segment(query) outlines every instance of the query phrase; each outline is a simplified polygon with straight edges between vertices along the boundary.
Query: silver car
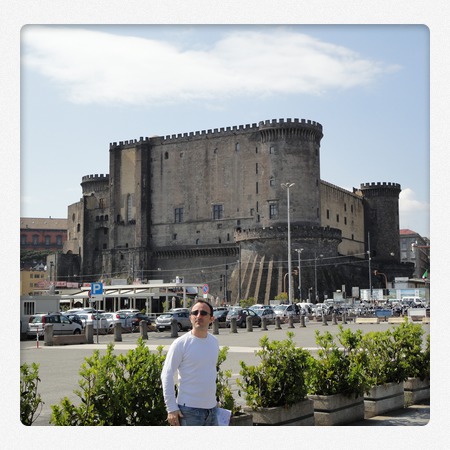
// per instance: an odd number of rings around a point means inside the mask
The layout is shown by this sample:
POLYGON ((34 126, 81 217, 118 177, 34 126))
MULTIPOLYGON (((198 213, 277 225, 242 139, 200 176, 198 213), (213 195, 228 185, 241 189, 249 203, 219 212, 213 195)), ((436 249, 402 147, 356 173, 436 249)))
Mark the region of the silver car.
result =
POLYGON ((158 316, 155 323, 156 329, 158 331, 170 330, 171 328, 172 320, 176 320, 177 324, 178 331, 187 330, 191 329, 192 326, 190 321, 189 312, 182 311, 178 312, 170 312, 164 313, 158 316))
POLYGON ((48 314, 37 314, 31 317, 28 326, 27 333, 28 337, 34 337, 38 334, 43 337, 44 333, 45 324, 53 324, 53 335, 62 335, 81 334, 82 328, 78 323, 73 322, 67 317, 59 313, 50 313, 48 314))

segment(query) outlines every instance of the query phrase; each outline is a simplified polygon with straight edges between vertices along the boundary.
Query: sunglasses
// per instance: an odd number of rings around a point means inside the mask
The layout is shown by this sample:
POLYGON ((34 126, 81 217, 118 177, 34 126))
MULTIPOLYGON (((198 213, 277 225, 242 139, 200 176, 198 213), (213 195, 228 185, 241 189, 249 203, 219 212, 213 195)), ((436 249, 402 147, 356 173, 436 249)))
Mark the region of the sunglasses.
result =
POLYGON ((191 315, 197 316, 199 313, 201 316, 205 316, 209 314, 207 311, 201 310, 194 310, 196 311, 191 311, 191 315))

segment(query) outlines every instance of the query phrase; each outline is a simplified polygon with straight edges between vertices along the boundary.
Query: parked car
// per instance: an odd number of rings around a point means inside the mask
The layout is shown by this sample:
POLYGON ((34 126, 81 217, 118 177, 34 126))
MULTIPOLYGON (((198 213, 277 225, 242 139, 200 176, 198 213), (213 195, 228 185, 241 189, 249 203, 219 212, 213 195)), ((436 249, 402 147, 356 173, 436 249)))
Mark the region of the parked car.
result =
POLYGON ((98 314, 98 320, 97 317, 97 312, 91 313, 80 312, 76 314, 80 319, 83 323, 85 328, 87 324, 92 324, 94 330, 98 330, 105 333, 109 333, 109 326, 106 319, 102 315, 103 313, 98 314))
POLYGON ((214 310, 213 314, 217 322, 222 323, 226 322, 226 318, 228 313, 228 309, 217 309, 219 310, 214 310))
POLYGON ((84 324, 80 317, 76 314, 71 314, 63 313, 63 315, 67 317, 73 322, 78 323, 84 330, 84 324))
POLYGON ((142 320, 145 320, 147 323, 147 328, 149 329, 153 321, 154 320, 145 314, 139 313, 138 313, 137 314, 129 315, 129 319, 131 319, 131 331, 134 332, 139 331, 139 325, 142 320))
POLYGON ((53 335, 62 335, 81 334, 82 329, 81 325, 72 321, 67 317, 60 313, 44 313, 42 314, 37 314, 30 317, 27 329, 27 336, 30 337, 42 336, 44 335, 44 329, 46 324, 53 324, 53 335))
POLYGON ((254 311, 248 308, 241 308, 239 309, 234 309, 229 311, 227 315, 226 320, 227 327, 231 327, 231 320, 234 316, 236 319, 236 323, 238 327, 245 328, 246 326, 246 320, 247 316, 251 316, 253 326, 261 327, 261 317, 257 315, 254 311))
POLYGON ((277 316, 284 320, 288 318, 289 316, 293 316, 295 317, 299 315, 300 313, 298 306, 295 304, 281 304, 283 305, 278 305, 274 307, 274 311, 277 316))
POLYGON ((170 330, 171 326, 172 320, 176 320, 177 324, 178 331, 187 330, 191 329, 191 324, 189 314, 190 313, 182 311, 180 312, 169 312, 159 315, 156 319, 155 323, 157 331, 163 331, 167 329, 170 330))
POLYGON ((275 311, 270 307, 264 307, 260 308, 254 309, 255 313, 262 318, 264 317, 269 321, 271 321, 275 319, 275 311))
POLYGON ((140 312, 140 310, 136 309, 122 309, 115 312, 118 313, 122 313, 130 315, 131 314, 135 314, 140 312))

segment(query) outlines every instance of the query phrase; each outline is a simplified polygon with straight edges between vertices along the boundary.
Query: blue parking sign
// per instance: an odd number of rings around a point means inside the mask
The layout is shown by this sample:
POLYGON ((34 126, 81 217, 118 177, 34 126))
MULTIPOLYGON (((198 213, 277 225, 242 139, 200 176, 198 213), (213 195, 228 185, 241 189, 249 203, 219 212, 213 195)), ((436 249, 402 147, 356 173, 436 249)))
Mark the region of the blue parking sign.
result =
POLYGON ((91 283, 91 296, 100 295, 104 294, 103 293, 103 283, 99 282, 94 282, 96 283, 91 283))

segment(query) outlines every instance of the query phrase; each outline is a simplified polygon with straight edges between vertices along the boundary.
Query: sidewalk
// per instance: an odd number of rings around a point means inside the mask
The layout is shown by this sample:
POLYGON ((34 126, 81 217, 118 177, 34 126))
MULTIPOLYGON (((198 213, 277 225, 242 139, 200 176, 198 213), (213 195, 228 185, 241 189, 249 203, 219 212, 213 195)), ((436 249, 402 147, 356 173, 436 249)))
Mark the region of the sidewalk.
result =
POLYGON ((406 408, 390 412, 385 415, 377 416, 367 419, 349 424, 351 426, 422 426, 427 425, 430 419, 430 407, 429 402, 426 404, 412 405, 406 408))

